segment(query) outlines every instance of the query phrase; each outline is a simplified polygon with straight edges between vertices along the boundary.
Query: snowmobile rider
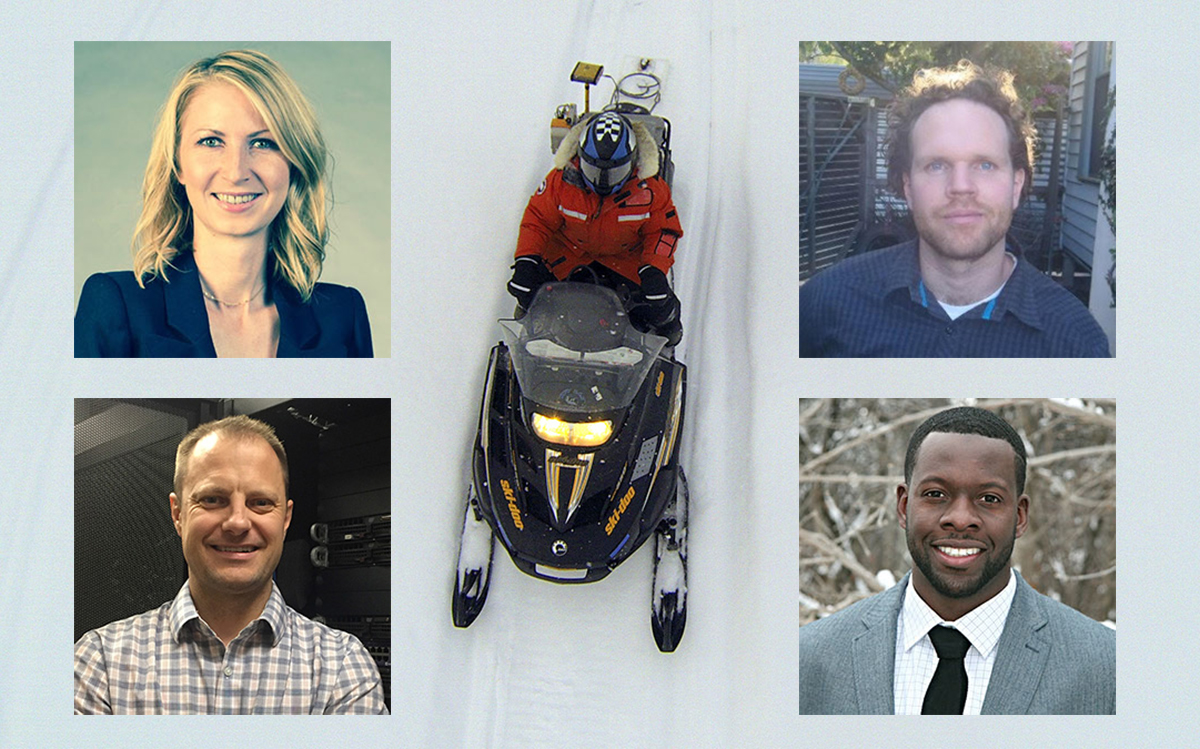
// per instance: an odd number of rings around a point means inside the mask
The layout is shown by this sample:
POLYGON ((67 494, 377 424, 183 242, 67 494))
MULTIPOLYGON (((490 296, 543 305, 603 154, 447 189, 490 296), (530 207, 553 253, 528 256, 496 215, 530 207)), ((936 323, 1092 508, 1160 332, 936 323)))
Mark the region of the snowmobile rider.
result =
POLYGON ((681 339, 680 304, 666 278, 682 229, 666 180, 659 177, 659 149, 647 127, 608 110, 576 124, 557 149, 552 170, 529 201, 521 223, 509 292, 518 300, 520 317, 544 282, 572 278, 594 280, 622 292, 639 290, 644 303, 631 306, 630 319, 638 328, 666 336, 671 346, 681 339))

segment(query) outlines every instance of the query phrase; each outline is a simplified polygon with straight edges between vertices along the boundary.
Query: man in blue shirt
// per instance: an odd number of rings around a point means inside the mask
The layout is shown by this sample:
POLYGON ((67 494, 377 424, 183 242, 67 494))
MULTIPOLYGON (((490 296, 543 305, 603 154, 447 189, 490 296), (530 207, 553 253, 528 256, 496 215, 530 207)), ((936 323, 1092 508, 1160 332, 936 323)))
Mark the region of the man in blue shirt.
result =
POLYGON ((1016 95, 1010 73, 986 71, 966 61, 953 68, 921 71, 889 111, 888 186, 907 199, 919 240, 844 261, 809 280, 800 288, 800 356, 903 357, 1108 357, 1107 337, 1085 307, 1069 293, 1010 251, 1006 238, 1014 210, 1031 187, 1033 127, 1016 95))

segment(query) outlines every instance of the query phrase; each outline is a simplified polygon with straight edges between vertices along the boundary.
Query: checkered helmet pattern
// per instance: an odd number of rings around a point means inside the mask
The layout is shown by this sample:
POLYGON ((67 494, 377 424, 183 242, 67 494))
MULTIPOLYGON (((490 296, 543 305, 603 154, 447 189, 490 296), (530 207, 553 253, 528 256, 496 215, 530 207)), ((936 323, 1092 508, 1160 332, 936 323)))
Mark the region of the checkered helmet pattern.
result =
POLYGON ((580 165, 585 181, 592 190, 603 195, 609 194, 623 183, 631 173, 636 155, 636 139, 629 120, 616 112, 603 112, 595 117, 582 132, 579 145, 580 165))

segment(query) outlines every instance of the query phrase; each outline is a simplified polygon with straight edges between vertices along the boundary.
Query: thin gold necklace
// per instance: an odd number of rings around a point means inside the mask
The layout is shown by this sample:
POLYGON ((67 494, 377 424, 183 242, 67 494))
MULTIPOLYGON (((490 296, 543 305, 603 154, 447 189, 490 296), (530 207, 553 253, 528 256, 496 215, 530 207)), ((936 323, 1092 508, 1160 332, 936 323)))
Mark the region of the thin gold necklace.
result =
POLYGON ((242 301, 238 302, 226 302, 220 299, 205 289, 206 282, 201 275, 201 290, 203 295, 208 299, 222 306, 231 307, 237 307, 246 305, 260 293, 265 289, 265 282, 255 291, 248 297, 242 301))

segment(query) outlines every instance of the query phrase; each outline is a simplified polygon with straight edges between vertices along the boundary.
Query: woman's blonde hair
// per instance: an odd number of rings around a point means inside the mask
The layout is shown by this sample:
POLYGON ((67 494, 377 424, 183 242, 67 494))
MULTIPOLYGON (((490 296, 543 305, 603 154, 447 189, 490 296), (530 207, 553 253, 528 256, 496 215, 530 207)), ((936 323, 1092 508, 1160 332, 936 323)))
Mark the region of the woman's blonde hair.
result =
POLYGON ((228 51, 193 63, 176 81, 158 118, 142 188, 143 206, 133 237, 134 272, 140 286, 146 279, 162 275, 172 259, 192 242, 192 210, 178 176, 179 124, 193 94, 201 85, 216 81, 231 84, 244 93, 268 126, 290 167, 290 184, 284 205, 270 227, 268 243, 274 254, 274 271, 308 300, 321 273, 327 237, 327 211, 331 199, 327 168, 329 156, 313 109, 293 80, 268 56, 253 50, 228 51))

